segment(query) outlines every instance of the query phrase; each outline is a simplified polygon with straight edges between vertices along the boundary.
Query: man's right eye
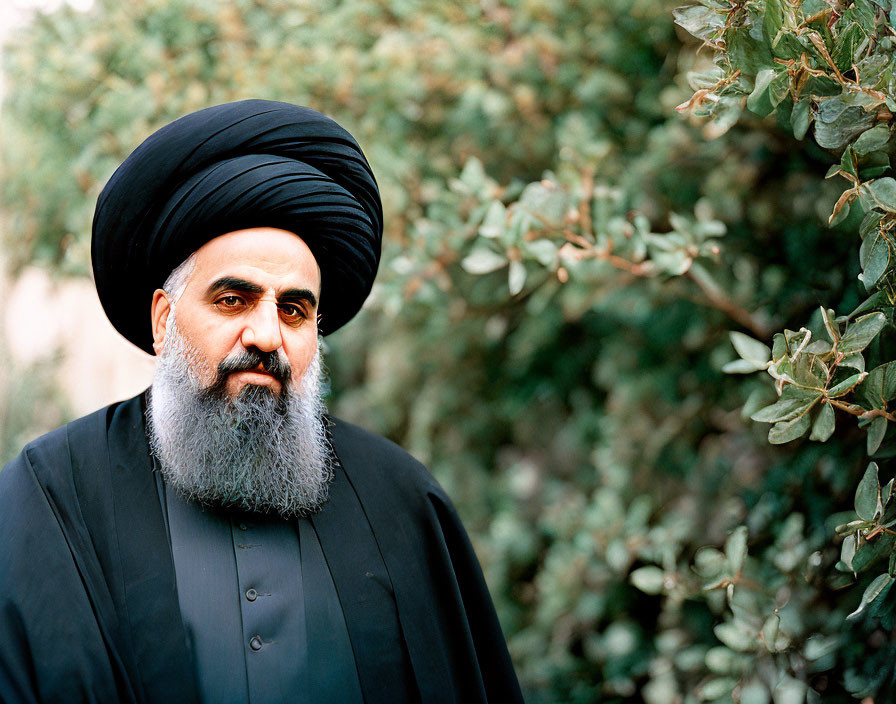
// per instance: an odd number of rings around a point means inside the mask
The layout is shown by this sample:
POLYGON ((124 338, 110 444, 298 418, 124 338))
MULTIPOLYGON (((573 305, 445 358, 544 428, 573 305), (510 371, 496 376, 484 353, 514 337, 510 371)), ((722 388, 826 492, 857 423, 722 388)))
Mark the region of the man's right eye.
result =
POLYGON ((228 295, 220 298, 215 301, 215 305, 221 309, 227 311, 231 311, 239 309, 245 304, 242 298, 236 295, 228 295))

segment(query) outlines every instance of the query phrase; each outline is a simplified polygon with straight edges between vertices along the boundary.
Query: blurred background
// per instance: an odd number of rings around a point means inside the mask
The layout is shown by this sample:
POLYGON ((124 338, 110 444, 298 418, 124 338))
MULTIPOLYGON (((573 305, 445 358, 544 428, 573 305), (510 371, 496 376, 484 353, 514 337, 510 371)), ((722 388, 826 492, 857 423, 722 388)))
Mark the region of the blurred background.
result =
POLYGON ((769 120, 745 117, 736 124, 705 126, 675 112, 692 94, 685 76, 712 63, 697 41, 672 23, 675 3, 664 0, 485 0, 459 3, 411 0, 174 0, 38 2, 3 0, 2 33, 0 328, 0 461, 10 460, 28 440, 66 421, 142 390, 151 380, 153 360, 121 339, 105 320, 92 287, 89 254, 91 218, 97 195, 117 165, 153 130, 190 111, 232 100, 261 96, 307 105, 334 117, 359 140, 380 182, 386 217, 386 247, 375 291, 357 320, 326 340, 331 412, 392 438, 426 464, 454 499, 480 557, 527 699, 531 703, 566 702, 834 702, 874 696, 885 702, 895 659, 889 632, 843 621, 862 595, 832 578, 839 551, 833 529, 865 467, 864 434, 847 422, 828 443, 767 444, 767 428, 746 418, 776 397, 770 377, 727 375, 721 368, 737 357, 728 336, 734 330, 766 342, 778 328, 800 328, 821 305, 848 311, 860 302, 853 215, 831 230, 826 219, 842 188, 823 179, 831 156, 769 120), (729 567, 739 583, 739 601, 727 599, 729 567))

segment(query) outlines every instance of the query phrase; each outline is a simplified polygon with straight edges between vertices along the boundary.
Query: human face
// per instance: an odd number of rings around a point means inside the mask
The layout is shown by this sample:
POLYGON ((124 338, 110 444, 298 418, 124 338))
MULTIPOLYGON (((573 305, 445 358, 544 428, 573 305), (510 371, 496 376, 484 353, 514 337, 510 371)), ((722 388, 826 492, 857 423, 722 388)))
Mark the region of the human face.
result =
MULTIPOLYGON (((215 238, 197 250, 194 268, 176 305, 177 328, 185 339, 200 355, 199 368, 194 370, 206 386, 213 384, 218 364, 227 357, 254 348, 262 352, 284 355, 290 364, 292 385, 298 385, 318 347, 317 312, 320 293, 320 270, 308 246, 294 233, 272 228, 252 228, 229 233, 215 238)), ((228 375, 224 391, 233 398, 248 384, 268 387, 277 394, 281 391, 281 383, 260 365, 251 371, 239 371, 228 375)), ((155 292, 152 305, 154 345, 157 354, 164 354, 164 344, 172 302, 160 288, 155 292)))

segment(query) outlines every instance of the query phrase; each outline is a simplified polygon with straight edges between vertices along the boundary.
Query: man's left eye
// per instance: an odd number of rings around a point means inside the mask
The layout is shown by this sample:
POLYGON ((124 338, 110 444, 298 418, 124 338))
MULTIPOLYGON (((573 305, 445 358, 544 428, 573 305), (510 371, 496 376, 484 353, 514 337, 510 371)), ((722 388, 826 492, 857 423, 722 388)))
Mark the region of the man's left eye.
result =
POLYGON ((297 321, 302 320, 306 317, 304 309, 300 306, 293 304, 285 303, 287 304, 280 304, 279 307, 281 314, 289 321, 297 321))

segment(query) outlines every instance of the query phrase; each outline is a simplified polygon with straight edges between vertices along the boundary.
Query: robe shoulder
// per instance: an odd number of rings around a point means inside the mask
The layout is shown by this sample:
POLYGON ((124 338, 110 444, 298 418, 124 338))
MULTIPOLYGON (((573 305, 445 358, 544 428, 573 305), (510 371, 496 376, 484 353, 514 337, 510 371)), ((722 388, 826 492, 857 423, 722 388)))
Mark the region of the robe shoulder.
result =
POLYGON ((390 574, 394 595, 422 702, 522 702, 521 691, 480 565, 468 536, 449 497, 424 465, 391 441, 338 419, 333 419, 332 442, 348 479, 361 501, 390 574))
POLYGON ((33 440, 24 447, 19 456, 8 463, 0 472, 0 502, 5 495, 6 485, 16 480, 19 472, 30 472, 41 485, 61 488, 72 475, 73 469, 84 456, 90 456, 95 462, 101 454, 103 459, 107 459, 106 434, 111 417, 123 403, 115 403, 72 421, 33 440))
POLYGON ((14 646, 0 649, 0 699, 5 702, 130 700, 131 691, 121 681, 122 666, 116 651, 108 646, 118 626, 109 608, 110 598, 87 526, 82 515, 76 468, 83 463, 83 452, 106 455, 103 440, 106 408, 35 439, 0 471, 0 569, 0 641, 14 646), (80 452, 72 453, 73 436, 81 442, 80 452))
POLYGON ((394 442, 361 427, 331 416, 331 432, 335 450, 351 476, 361 473, 389 480, 389 490, 403 490, 423 496, 431 492, 447 500, 447 495, 430 472, 423 464, 394 442))

